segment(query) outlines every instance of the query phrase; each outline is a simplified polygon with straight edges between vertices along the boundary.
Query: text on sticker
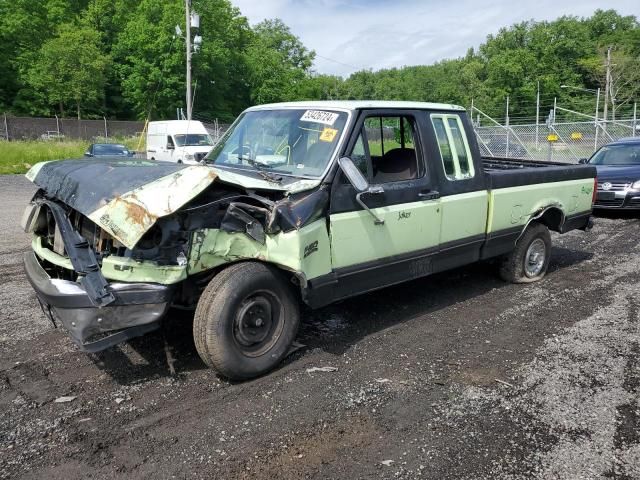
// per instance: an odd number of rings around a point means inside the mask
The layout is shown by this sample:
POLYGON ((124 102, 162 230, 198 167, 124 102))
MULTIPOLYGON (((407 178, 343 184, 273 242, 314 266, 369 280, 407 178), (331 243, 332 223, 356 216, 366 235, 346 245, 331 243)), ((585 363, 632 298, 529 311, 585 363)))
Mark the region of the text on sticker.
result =
POLYGON ((312 110, 307 110, 301 118, 300 121, 305 121, 319 123, 327 125, 333 125, 340 114, 337 113, 324 111, 312 110))

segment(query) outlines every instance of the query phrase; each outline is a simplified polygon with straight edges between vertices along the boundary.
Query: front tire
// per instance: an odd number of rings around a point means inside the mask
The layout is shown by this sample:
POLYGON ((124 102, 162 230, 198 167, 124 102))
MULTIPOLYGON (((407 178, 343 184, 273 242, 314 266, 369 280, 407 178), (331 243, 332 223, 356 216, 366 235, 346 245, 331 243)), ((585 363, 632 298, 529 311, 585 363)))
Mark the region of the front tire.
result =
POLYGON ((297 333, 300 315, 299 304, 291 286, 287 283, 282 273, 275 268, 262 263, 247 262, 230 265, 213 278, 202 294, 196 309, 193 330, 196 349, 204 362, 229 379, 241 380, 259 376, 273 369, 284 357, 297 333))
POLYGON ((512 283, 529 283, 541 280, 545 275, 549 264, 551 248, 551 237, 548 229, 545 225, 536 222, 529 225, 518 241, 513 251, 503 257, 500 264, 500 275, 503 280, 512 283))

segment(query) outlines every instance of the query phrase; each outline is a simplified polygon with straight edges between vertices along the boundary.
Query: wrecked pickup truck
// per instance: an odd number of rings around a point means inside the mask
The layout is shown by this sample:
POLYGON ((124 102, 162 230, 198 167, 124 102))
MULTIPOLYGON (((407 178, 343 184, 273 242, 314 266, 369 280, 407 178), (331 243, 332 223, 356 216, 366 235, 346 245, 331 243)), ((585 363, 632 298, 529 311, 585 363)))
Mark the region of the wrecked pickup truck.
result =
POLYGON ((510 282, 533 282, 545 276, 551 252, 550 230, 561 233, 590 227, 596 169, 592 167, 481 158, 469 120, 461 107, 442 104, 362 101, 288 103, 253 107, 242 113, 201 165, 183 165, 135 159, 67 160, 37 164, 26 174, 39 188, 23 218, 24 229, 32 234, 32 251, 25 255, 26 272, 46 315, 66 328, 80 348, 93 353, 157 328, 171 306, 195 309, 193 332, 196 348, 205 363, 231 379, 249 378, 271 370, 286 355, 298 329, 301 302, 315 308, 346 298, 483 259, 498 258, 501 277, 510 282))

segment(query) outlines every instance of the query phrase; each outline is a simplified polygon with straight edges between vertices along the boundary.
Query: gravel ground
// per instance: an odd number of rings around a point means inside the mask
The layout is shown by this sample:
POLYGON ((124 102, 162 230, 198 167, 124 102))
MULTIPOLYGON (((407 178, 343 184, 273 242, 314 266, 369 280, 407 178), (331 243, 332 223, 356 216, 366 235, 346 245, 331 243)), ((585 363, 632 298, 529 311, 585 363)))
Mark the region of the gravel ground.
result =
POLYGON ((94 356, 77 352, 63 331, 52 329, 40 311, 21 269, 21 253, 28 249, 28 238, 18 227, 21 212, 33 189, 21 176, 0 176, 0 413, 0 478, 267 478, 271 479, 326 478, 543 479, 640 478, 640 357, 640 271, 639 218, 631 216, 599 218, 593 232, 553 236, 554 248, 549 274, 543 282, 530 285, 507 285, 496 278, 492 265, 478 264, 370 294, 313 312, 307 310, 298 340, 303 346, 270 375, 246 383, 230 383, 219 378, 198 359, 191 337, 191 318, 183 313, 172 313, 164 330, 94 356), (175 358, 176 376, 169 373, 164 344, 175 358), (307 368, 333 366, 336 371, 309 373, 307 368), (54 401, 65 395, 74 399, 63 404, 54 401))

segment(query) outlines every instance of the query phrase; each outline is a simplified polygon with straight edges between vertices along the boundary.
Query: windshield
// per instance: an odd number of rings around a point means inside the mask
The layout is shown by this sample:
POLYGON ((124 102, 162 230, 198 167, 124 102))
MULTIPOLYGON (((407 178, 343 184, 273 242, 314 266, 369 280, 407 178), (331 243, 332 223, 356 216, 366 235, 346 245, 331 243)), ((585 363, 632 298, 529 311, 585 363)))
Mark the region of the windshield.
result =
POLYGON ((210 146, 214 144, 208 134, 180 134, 180 135, 174 135, 176 144, 180 147, 187 146, 210 146))
POLYGON ((611 145, 602 147, 590 160, 589 163, 595 165, 629 166, 630 165, 640 165, 640 144, 631 144, 627 145, 611 145))
POLYGON ((347 113, 324 110, 298 109, 254 111, 245 112, 210 153, 207 157, 207 161, 222 166, 228 166, 237 168, 266 169, 273 172, 298 176, 319 177, 324 171, 336 148, 347 120, 347 113))
POLYGON ((93 151, 94 155, 108 155, 125 156, 129 154, 129 151, 123 145, 107 144, 99 145, 101 144, 95 144, 93 151))

